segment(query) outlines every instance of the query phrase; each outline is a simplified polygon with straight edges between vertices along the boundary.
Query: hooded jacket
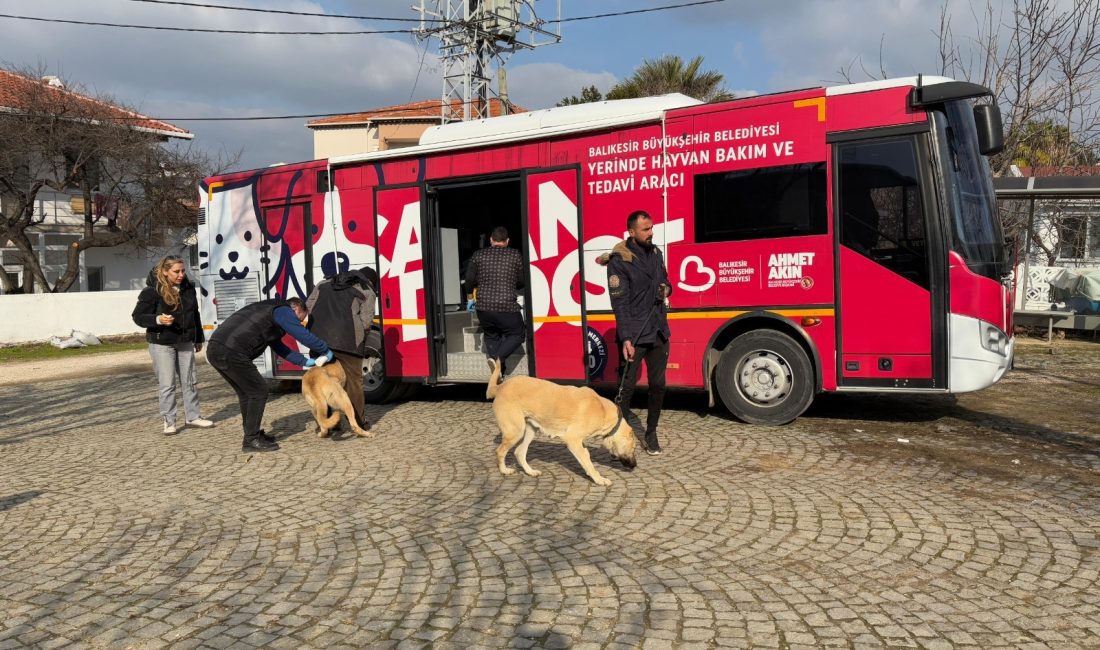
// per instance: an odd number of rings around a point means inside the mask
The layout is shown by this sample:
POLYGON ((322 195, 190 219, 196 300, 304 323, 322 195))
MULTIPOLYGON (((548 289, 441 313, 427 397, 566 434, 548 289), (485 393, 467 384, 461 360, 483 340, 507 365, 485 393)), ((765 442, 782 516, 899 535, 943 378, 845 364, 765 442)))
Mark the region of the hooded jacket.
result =
POLYGON ((310 313, 310 331, 323 340, 335 351, 361 357, 366 355, 366 340, 375 314, 376 292, 371 278, 360 270, 344 272, 317 284, 307 299, 306 305, 310 313))
POLYGON ((160 295, 157 289, 156 267, 149 272, 146 285, 139 294, 137 303, 132 313, 132 320, 139 326, 146 328, 146 340, 150 343, 165 345, 171 345, 184 342, 204 343, 205 337, 199 313, 196 289, 186 275, 179 286, 180 305, 174 308, 168 305, 160 295), (174 316, 174 322, 170 325, 159 325, 156 318, 161 314, 168 314, 174 316))
POLYGON ((671 287, 660 248, 645 249, 628 238, 616 244, 610 253, 602 255, 596 262, 607 266, 609 296, 616 319, 616 334, 619 344, 629 340, 634 346, 658 343, 658 339, 668 342, 670 334, 664 300, 667 295, 661 295, 660 286, 664 285, 671 294, 671 287))

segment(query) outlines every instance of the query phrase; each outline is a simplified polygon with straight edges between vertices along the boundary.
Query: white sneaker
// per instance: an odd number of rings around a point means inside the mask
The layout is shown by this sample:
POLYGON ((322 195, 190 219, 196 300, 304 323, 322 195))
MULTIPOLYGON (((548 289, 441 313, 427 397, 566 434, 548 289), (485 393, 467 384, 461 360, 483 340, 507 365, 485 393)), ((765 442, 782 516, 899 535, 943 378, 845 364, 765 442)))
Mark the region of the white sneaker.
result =
POLYGON ((209 428, 214 426, 214 422, 208 419, 198 418, 194 420, 187 421, 187 426, 191 426, 201 428, 209 428))
POLYGON ((164 435, 172 435, 176 434, 178 430, 174 424, 170 424, 165 420, 163 431, 164 435))

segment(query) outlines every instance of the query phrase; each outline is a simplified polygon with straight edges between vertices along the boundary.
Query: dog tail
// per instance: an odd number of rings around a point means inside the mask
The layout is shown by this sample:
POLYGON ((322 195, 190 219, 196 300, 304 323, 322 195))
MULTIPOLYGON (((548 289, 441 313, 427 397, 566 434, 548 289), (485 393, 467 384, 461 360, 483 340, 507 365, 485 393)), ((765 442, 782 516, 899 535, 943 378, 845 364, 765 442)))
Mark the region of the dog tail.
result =
POLYGON ((494 368, 488 382, 486 393, 486 399, 493 400, 497 394, 501 372, 501 364, 499 360, 496 360, 494 364, 494 368))

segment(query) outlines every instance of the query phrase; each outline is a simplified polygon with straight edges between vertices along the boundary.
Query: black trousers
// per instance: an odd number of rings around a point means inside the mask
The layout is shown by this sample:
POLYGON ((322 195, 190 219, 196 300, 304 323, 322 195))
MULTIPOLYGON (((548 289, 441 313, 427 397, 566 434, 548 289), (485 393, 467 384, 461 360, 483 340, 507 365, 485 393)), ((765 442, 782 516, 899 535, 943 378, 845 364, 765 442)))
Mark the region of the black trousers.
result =
POLYGON ((258 436, 268 396, 268 386, 251 359, 242 354, 230 350, 215 342, 208 343, 206 355, 209 363, 229 384, 237 394, 243 420, 244 441, 246 442, 258 436))
POLYGON ((525 326, 521 312, 498 312, 477 310, 477 316, 484 333, 484 351, 489 358, 497 358, 501 360, 503 373, 503 365, 507 358, 521 346, 525 338, 525 326))
POLYGON ((669 354, 669 342, 658 340, 655 344, 636 345, 634 360, 628 366, 622 360, 618 371, 621 378, 625 367, 626 374, 621 393, 621 405, 628 420, 636 419, 627 416, 640 372, 643 360, 647 369, 648 392, 646 432, 656 432, 666 390, 666 371, 669 354))

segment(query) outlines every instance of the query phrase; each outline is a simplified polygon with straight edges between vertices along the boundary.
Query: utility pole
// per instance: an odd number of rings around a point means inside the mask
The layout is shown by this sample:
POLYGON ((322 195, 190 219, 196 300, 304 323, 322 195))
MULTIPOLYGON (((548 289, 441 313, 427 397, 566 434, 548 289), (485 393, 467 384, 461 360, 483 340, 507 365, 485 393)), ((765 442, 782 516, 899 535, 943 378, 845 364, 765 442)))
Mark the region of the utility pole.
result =
MULTIPOLYGON (((443 68, 442 122, 489 118, 491 64, 496 60, 500 79, 505 79, 503 66, 507 58, 516 51, 560 42, 560 0, 556 0, 558 17, 554 22, 556 33, 543 29, 545 22, 536 16, 534 8, 535 0, 420 0, 420 6, 413 8, 421 14, 420 38, 435 37, 440 40, 439 53, 443 68)), ((507 101, 506 85, 500 88, 502 103, 507 101)))

